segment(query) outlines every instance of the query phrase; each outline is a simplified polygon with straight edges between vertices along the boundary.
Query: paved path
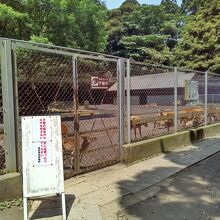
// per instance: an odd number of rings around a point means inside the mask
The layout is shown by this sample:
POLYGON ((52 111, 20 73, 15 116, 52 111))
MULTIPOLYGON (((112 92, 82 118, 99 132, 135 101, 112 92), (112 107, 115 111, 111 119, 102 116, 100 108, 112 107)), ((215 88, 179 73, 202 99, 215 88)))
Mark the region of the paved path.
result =
MULTIPOLYGON (((177 173, 185 168, 206 158, 220 150, 220 136, 215 137, 206 139, 194 145, 187 146, 181 149, 175 149, 172 153, 160 155, 156 157, 128 166, 120 164, 81 176, 76 177, 65 181, 65 191, 67 195, 67 205, 68 219, 79 220, 84 219, 86 220, 117 219, 119 213, 127 208, 147 199, 161 189, 156 184, 177 173)), ((61 212, 59 200, 55 199, 51 199, 51 201, 35 202, 30 213, 34 219, 46 217, 46 219, 62 219, 60 215, 61 212)), ((162 184, 169 184, 169 179, 162 184)))
POLYGON ((146 199, 136 204, 126 208, 117 214, 117 219, 142 220, 208 220, 220 220, 220 184, 219 186, 220 178, 220 153, 216 153, 216 154, 194 165, 159 183, 151 189, 151 193, 156 193, 151 197, 146 199))
MULTIPOLYGON (((169 177, 194 164, 218 152, 220 148, 220 135, 200 142, 194 145, 192 145, 176 150, 171 153, 164 155, 160 155, 156 157, 128 166, 120 164, 81 176, 76 177, 65 181, 65 191, 67 195, 67 204, 68 220, 97 220, 102 219, 107 220, 124 219, 123 212, 129 207, 133 207, 137 204, 150 198, 160 191, 161 187, 157 186, 156 184, 160 183, 166 187, 170 184, 170 179, 169 177), (121 211, 122 213, 122 217, 118 216, 121 211)), ((30 212, 31 219, 62 219, 61 215, 60 200, 56 198, 51 198, 53 199, 43 201, 42 203, 35 201, 30 212)))

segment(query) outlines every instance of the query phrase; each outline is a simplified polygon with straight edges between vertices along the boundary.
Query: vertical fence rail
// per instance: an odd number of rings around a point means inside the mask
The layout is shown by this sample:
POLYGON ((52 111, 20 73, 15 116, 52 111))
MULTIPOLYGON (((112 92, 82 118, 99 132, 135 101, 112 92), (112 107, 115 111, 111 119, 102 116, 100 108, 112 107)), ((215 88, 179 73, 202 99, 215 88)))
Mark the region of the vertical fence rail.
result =
POLYGON ((177 71, 177 67, 175 67, 174 70, 174 131, 177 132, 178 132, 178 78, 177 71))
POLYGON ((124 138, 125 134, 125 128, 124 117, 125 119, 124 111, 125 107, 124 109, 125 103, 124 104, 125 99, 124 97, 125 91, 125 86, 124 82, 125 76, 125 68, 124 61, 123 59, 119 59, 118 62, 118 67, 119 81, 119 85, 118 90, 119 90, 118 94, 119 94, 118 104, 119 110, 119 124, 120 138, 119 136, 120 148, 125 142, 124 138))
POLYGON ((20 143, 19 145, 19 138, 21 134, 21 129, 19 125, 20 121, 19 116, 19 112, 18 95, 18 79, 17 62, 17 57, 16 50, 13 49, 13 55, 12 53, 13 61, 13 76, 14 82, 13 80, 14 96, 15 116, 15 128, 16 148, 17 166, 17 170, 20 171, 22 166, 22 147, 20 143))
POLYGON ((127 106, 127 143, 131 143, 131 112, 130 97, 130 88, 131 84, 130 75, 130 59, 128 59, 127 62, 127 73, 126 71, 127 77, 126 75, 127 83, 127 89, 126 87, 127 92, 126 94, 127 100, 127 104, 126 102, 127 106))
POLYGON ((205 125, 209 124, 208 123, 208 71, 206 71, 205 74, 205 108, 204 106, 205 110, 205 117, 204 115, 205 121, 205 125))
POLYGON ((14 101, 13 96, 14 98, 14 93, 13 84, 14 86, 13 77, 13 71, 12 52, 12 48, 11 41, 9 40, 2 40, 1 43, 1 65, 2 83, 3 103, 4 125, 4 131, 6 151, 6 168, 7 172, 12 172, 17 171, 16 160, 16 148, 15 119, 15 110, 14 101))
POLYGON ((74 56, 73 59, 73 95, 73 104, 74 122, 74 130, 75 148, 75 162, 74 160, 75 166, 75 172, 78 173, 79 173, 80 169, 79 152, 79 111, 78 106, 79 108, 78 93, 78 83, 77 60, 77 56, 74 56))

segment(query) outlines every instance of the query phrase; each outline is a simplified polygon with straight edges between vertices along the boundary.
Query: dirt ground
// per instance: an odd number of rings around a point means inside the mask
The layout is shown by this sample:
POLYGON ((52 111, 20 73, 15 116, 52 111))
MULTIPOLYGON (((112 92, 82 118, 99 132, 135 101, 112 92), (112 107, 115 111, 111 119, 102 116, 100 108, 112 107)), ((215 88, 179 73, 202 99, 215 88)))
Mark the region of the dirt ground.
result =
POLYGON ((138 203, 130 207, 118 214, 118 220, 203 220, 207 219, 212 220, 219 220, 220 218, 220 152, 182 171, 169 179, 165 180, 169 184, 158 184, 160 190, 156 192, 154 196, 144 201, 138 203))

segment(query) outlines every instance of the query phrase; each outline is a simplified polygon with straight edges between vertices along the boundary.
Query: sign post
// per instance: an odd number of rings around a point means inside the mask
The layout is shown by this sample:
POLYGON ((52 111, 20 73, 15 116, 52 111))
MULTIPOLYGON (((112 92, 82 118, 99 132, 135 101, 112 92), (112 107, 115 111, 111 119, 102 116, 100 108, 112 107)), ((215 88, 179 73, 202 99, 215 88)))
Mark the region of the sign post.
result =
POLYGON ((23 186, 24 220, 28 220, 27 203, 28 198, 35 197, 48 196, 52 196, 56 194, 60 194, 62 198, 62 209, 63 219, 66 219, 66 210, 64 188, 63 160, 62 153, 61 123, 60 116, 35 116, 33 117, 30 116, 26 117, 22 117, 22 147, 23 181, 23 186))

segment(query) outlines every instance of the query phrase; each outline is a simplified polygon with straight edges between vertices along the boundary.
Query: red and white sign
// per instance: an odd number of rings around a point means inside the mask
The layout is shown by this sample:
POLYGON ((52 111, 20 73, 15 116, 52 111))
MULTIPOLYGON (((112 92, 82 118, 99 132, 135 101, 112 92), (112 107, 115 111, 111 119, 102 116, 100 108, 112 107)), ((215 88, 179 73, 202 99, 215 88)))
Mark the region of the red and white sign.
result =
POLYGON ((107 77, 91 77, 91 89, 108 89, 109 87, 109 78, 107 77))
POLYGON ((28 220, 27 203, 28 198, 36 197, 49 196, 53 196, 56 194, 62 194, 62 205, 63 219, 66 219, 66 208, 65 203, 64 184, 63 161, 62 147, 61 124, 61 117, 57 115, 55 116, 29 116, 21 118, 22 138, 22 155, 23 187, 24 219, 28 220))

